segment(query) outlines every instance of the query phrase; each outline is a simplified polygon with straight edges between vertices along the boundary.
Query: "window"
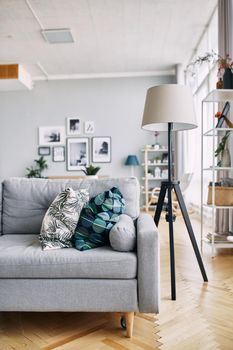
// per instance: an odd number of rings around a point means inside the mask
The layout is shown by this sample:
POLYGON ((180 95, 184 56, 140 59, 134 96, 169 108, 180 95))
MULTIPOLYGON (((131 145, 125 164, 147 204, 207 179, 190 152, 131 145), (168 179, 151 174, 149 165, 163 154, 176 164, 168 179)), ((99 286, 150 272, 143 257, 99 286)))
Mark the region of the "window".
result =
MULTIPOLYGON (((192 182, 185 193, 186 201, 198 210, 200 209, 201 189, 201 111, 203 98, 212 90, 216 88, 217 76, 217 66, 214 62, 206 63, 206 62, 195 68, 194 74, 189 71, 185 71, 186 84, 190 86, 193 92, 198 126, 198 128, 187 132, 188 136, 185 139, 185 147, 190 150, 189 155, 185 161, 185 169, 193 173, 192 182)), ((204 32, 200 41, 190 62, 193 62, 198 56, 203 56, 208 52, 218 52, 218 14, 217 8, 204 32)), ((211 157, 212 152, 206 152, 205 157, 211 157)), ((211 150, 211 140, 209 140, 210 144, 206 146, 211 150)), ((203 123, 209 123, 210 120, 206 119, 203 123)), ((209 116, 213 111, 209 111, 209 116)))

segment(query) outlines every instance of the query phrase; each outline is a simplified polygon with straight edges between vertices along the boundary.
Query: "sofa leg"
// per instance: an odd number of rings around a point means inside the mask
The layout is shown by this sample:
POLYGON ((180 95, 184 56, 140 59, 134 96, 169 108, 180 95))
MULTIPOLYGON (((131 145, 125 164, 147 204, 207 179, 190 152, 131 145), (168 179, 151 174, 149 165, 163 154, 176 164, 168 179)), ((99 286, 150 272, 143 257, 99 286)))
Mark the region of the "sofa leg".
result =
POLYGON ((130 338, 132 337, 133 331, 134 316, 134 312, 129 312, 125 313, 126 326, 127 332, 127 337, 130 338))

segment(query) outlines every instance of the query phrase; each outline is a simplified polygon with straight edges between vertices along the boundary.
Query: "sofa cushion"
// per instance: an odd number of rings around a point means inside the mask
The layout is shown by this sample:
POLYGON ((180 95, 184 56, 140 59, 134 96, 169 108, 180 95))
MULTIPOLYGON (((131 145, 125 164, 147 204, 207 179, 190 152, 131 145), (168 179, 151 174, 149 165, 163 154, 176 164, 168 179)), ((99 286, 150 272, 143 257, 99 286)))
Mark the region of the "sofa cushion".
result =
POLYGON ((30 234, 39 233, 44 215, 56 196, 63 190, 68 187, 72 187, 74 190, 79 189, 87 189, 91 198, 104 191, 108 190, 114 186, 118 188, 122 194, 126 202, 125 213, 135 219, 139 216, 139 194, 140 196, 139 184, 136 178, 121 178, 81 180, 60 180, 38 179, 16 178, 11 178, 4 181, 3 188, 3 234, 13 233, 30 234))
POLYGON ((89 202, 85 205, 81 212, 79 221, 75 230, 74 239, 75 248, 81 251, 91 249, 109 244, 109 233, 114 224, 119 220, 119 217, 125 209, 125 201, 120 192, 115 186, 112 189, 99 194, 95 197, 91 198, 89 202))
POLYGON ((78 190, 74 191, 72 188, 68 188, 63 191, 59 193, 48 209, 43 220, 39 237, 43 250, 66 248, 72 247, 71 239, 73 235, 82 209, 89 199, 89 196, 87 190, 78 190))
POLYGON ((23 235, 12 234, 0 236, 0 278, 67 278, 120 279, 130 279, 136 277, 137 265, 137 259, 136 254, 132 252, 124 253, 120 253, 112 250, 111 247, 102 247, 82 252, 72 248, 58 250, 42 251, 37 235, 23 235))
POLYGON ((111 246, 114 250, 123 252, 132 251, 134 250, 136 243, 136 230, 133 219, 127 215, 123 214, 121 215, 120 216, 119 221, 114 225, 110 231, 109 237, 110 243, 111 246))
POLYGON ((2 233, 2 188, 3 184, 1 182, 0 184, 0 236, 2 233))

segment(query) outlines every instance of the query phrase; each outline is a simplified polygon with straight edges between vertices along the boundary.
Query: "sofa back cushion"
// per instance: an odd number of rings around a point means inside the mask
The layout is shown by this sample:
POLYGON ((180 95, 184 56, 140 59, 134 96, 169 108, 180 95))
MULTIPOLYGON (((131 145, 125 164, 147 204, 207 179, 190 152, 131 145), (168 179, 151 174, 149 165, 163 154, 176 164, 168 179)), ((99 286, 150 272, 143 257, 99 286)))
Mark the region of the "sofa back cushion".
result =
POLYGON ((71 187, 75 190, 78 189, 87 189, 91 198, 102 192, 110 189, 115 186, 120 190, 126 202, 125 213, 135 219, 139 216, 139 202, 140 192, 138 182, 136 178, 113 178, 105 179, 65 180, 35 179, 19 178, 11 178, 3 182, 3 200, 2 223, 2 234, 17 234, 21 233, 36 234, 40 233, 41 224, 44 216, 48 208, 58 194, 66 188, 71 187))

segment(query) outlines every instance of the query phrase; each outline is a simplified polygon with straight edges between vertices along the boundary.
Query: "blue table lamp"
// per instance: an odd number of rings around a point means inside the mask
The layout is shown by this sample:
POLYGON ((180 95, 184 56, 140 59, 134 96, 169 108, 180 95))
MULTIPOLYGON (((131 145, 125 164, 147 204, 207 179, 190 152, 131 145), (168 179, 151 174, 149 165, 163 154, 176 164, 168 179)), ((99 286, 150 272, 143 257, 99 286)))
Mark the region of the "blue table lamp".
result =
POLYGON ((134 166, 138 166, 139 164, 139 163, 138 159, 136 155, 128 155, 127 159, 126 160, 125 165, 130 166, 131 166, 131 176, 134 176, 134 166))

